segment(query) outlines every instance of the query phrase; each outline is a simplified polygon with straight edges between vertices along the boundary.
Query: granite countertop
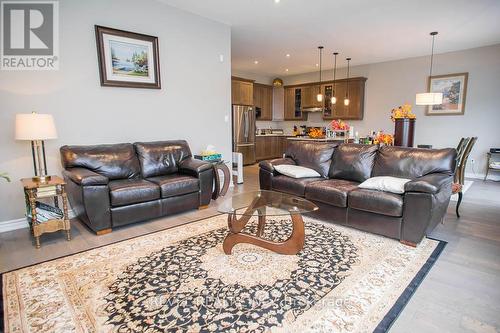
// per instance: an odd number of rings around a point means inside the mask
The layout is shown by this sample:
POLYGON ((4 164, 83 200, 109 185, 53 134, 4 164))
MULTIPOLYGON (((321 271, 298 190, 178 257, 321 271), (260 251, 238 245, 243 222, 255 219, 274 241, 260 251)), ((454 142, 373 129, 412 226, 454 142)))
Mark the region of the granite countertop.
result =
POLYGON ((256 137, 265 137, 280 136, 287 136, 284 134, 279 134, 273 133, 275 134, 256 134, 256 137))

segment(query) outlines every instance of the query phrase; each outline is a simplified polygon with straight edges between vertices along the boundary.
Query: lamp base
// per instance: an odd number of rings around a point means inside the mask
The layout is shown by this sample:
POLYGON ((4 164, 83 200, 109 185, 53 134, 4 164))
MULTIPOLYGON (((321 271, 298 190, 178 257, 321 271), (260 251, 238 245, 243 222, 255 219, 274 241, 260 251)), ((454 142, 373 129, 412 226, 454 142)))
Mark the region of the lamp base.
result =
POLYGON ((44 176, 36 176, 32 177, 32 180, 35 182, 42 183, 46 183, 50 181, 51 180, 51 176, 47 175, 42 175, 44 176))

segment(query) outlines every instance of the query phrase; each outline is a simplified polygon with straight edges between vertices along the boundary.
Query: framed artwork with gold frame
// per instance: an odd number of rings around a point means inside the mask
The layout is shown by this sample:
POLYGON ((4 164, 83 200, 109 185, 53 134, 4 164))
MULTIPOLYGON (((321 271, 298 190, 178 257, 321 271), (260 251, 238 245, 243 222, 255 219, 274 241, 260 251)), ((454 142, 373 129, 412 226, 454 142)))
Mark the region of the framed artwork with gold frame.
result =
POLYGON ((465 110, 468 77, 468 73, 455 73, 457 74, 438 75, 429 77, 428 84, 428 91, 434 93, 443 93, 443 103, 438 105, 431 105, 427 107, 426 115, 463 115, 465 110))

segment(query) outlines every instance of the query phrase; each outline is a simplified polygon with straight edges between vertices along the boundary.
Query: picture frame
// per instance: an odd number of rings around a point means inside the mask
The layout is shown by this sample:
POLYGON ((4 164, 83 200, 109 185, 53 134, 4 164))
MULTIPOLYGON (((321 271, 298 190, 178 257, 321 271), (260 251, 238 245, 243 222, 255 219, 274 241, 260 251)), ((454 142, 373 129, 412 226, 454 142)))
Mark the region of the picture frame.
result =
POLYGON ((158 37, 137 33, 95 25, 95 29, 99 68, 101 86, 157 89, 161 89, 159 54, 158 37))
POLYGON ((430 116, 435 115, 463 115, 465 111, 468 77, 468 72, 458 73, 452 74, 431 76, 428 80, 428 91, 435 93, 443 93, 443 103, 439 105, 430 105, 427 107, 426 114, 430 116))

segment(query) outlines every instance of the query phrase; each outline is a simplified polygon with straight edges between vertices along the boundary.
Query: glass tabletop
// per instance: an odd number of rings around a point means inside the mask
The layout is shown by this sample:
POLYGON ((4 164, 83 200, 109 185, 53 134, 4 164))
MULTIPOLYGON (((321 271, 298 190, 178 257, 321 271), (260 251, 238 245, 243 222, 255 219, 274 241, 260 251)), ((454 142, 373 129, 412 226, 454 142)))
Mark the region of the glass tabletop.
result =
POLYGON ((298 213, 300 214, 314 211, 319 208, 313 203, 303 198, 283 193, 271 191, 262 190, 260 191, 255 191, 236 194, 222 202, 218 208, 218 212, 239 215, 256 215, 271 216, 288 215, 292 213, 298 213))

